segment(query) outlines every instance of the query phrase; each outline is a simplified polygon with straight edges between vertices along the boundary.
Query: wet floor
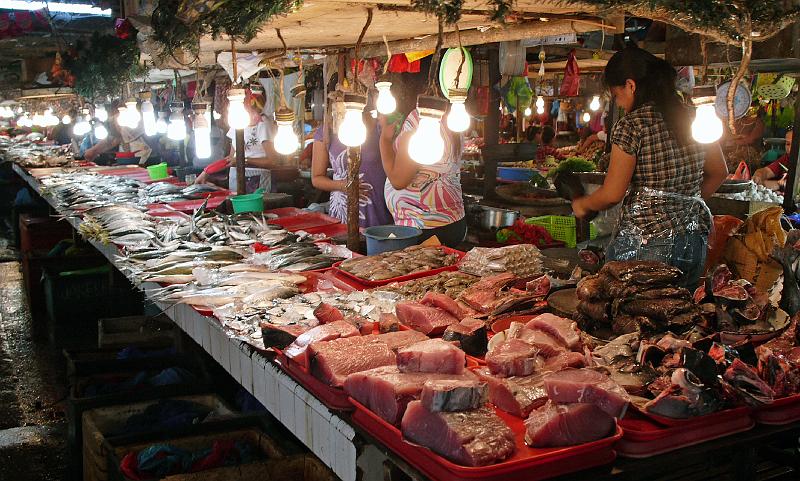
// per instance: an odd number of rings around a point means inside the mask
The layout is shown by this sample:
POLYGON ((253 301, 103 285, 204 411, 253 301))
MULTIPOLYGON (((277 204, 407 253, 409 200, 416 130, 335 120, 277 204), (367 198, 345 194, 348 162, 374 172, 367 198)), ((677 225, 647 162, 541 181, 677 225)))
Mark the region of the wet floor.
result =
POLYGON ((15 253, 5 238, 0 238, 0 480, 64 480, 65 462, 65 443, 66 425, 64 413, 64 400, 66 396, 64 359, 59 351, 49 346, 45 340, 36 340, 33 334, 34 326, 26 300, 20 263, 15 260, 15 253))

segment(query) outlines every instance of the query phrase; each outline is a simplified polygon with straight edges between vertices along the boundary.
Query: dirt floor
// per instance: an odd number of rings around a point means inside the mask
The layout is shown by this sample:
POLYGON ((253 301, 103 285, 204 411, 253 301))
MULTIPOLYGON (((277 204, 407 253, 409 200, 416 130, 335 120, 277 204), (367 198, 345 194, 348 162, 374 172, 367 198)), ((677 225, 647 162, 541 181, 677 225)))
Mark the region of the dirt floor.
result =
POLYGON ((15 251, 8 241, 8 233, 4 228, 0 233, 0 480, 65 480, 65 442, 66 426, 63 402, 67 393, 65 383, 65 361, 60 351, 48 345, 46 340, 36 340, 33 335, 34 327, 25 295, 20 267, 15 251))

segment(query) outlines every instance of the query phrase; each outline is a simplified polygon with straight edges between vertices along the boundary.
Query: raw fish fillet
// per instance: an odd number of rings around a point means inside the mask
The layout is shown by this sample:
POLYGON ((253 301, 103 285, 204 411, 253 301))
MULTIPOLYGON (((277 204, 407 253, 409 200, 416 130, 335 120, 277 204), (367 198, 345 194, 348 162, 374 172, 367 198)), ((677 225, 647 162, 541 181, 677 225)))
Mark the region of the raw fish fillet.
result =
POLYGON ((543 330, 526 328, 524 324, 516 322, 512 322, 509 328, 506 332, 506 339, 519 339, 535 347, 539 352, 539 354, 545 357, 553 357, 567 351, 566 345, 561 340, 554 337, 543 330))
POLYGON ((531 412, 525 423, 527 428, 526 433, 526 443, 532 447, 541 448, 577 445, 598 440, 612 434, 615 424, 615 419, 593 404, 574 403, 570 404, 556 404, 550 401, 543 406, 531 412))
POLYGON ((466 353, 473 356, 482 356, 486 353, 488 344, 488 337, 485 322, 477 319, 468 318, 463 320, 459 323, 448 326, 441 338, 447 341, 458 342, 462 350, 466 353))
POLYGON ((466 358, 465 352, 447 341, 439 339, 428 339, 397 350, 397 364, 401 372, 421 372, 451 374, 463 374, 465 370, 466 358))
POLYGON ((420 373, 401 373, 396 366, 386 366, 348 375, 343 387, 350 396, 391 424, 398 426, 408 403, 419 398, 425 382, 431 380, 445 379, 449 382, 464 381, 472 381, 476 379, 474 375, 468 372, 461 376, 446 374, 420 373))
POLYGON ((396 352, 400 349, 429 338, 427 336, 417 331, 411 330, 405 331, 391 332, 375 336, 383 342, 386 343, 390 350, 396 352))
POLYGON ((313 312, 314 316, 322 323, 329 323, 344 320, 344 316, 342 312, 337 308, 329 304, 321 303, 313 312))
POLYGON ((581 343, 580 336, 577 330, 577 325, 574 321, 547 313, 539 315, 528 322, 525 326, 530 329, 538 329, 543 331, 557 339, 571 350, 579 349, 581 343))
POLYGON ((265 347, 276 347, 282 349, 288 346, 299 336, 312 328, 309 326, 298 324, 280 325, 264 322, 260 324, 262 332, 262 339, 265 347))
POLYGON ((485 407, 470 411, 430 413, 419 400, 409 403, 401 423, 402 435, 410 441, 426 447, 455 463, 466 466, 484 466, 502 461, 513 455, 516 449, 514 435, 510 428, 489 408, 485 407))
POLYGON ((488 382, 489 392, 489 401, 499 409, 521 418, 526 418, 532 410, 544 405, 548 400, 547 394, 544 387, 542 375, 535 375, 519 377, 501 377, 495 376, 486 368, 481 368, 475 372, 482 380, 488 382))
POLYGON ((386 342, 379 340, 379 336, 356 336, 358 337, 341 338, 328 341, 317 342, 309 346, 308 351, 312 374, 318 379, 330 385, 337 387, 342 386, 346 378, 350 374, 383 366, 395 365, 395 354, 389 347, 386 342))
POLYGON ((396 313, 401 322, 407 326, 422 333, 432 335, 441 335, 449 325, 458 323, 460 320, 454 317, 446 311, 433 307, 424 305, 413 301, 403 301, 396 304, 396 313))
POLYGON ((445 311, 457 319, 460 320, 464 318, 464 312, 455 300, 442 293, 432 292, 428 291, 420 301, 421 304, 437 308, 445 311))
POLYGON ((487 365, 492 373, 501 377, 518 376, 525 376, 533 374, 543 363, 542 358, 538 357, 538 351, 532 346, 518 339, 512 339, 501 343, 488 352, 485 358, 487 365))
POLYGON ((565 351, 556 356, 545 359, 544 364, 541 368, 541 372, 555 372, 563 370, 570 367, 573 368, 579 368, 587 366, 585 354, 577 352, 565 351))
POLYGON ((342 337, 351 337, 360 335, 359 330, 349 323, 345 321, 335 321, 328 324, 324 324, 311 329, 297 337, 293 343, 284 350, 284 354, 289 358, 303 366, 308 367, 308 361, 307 350, 308 346, 315 342, 326 341, 336 339, 342 337))
POLYGON ((470 410, 480 408, 487 402, 487 383, 476 380, 449 380, 427 380, 423 387, 420 398, 423 405, 429 412, 450 412, 470 410))
POLYGON ((555 402, 562 403, 587 403, 594 404, 611 416, 621 418, 624 414, 630 399, 626 391, 605 374, 591 369, 570 369, 548 374, 544 377, 544 385, 549 398, 555 402))
POLYGON ((379 333, 395 332, 399 330, 399 320, 396 315, 389 313, 381 313, 379 319, 379 333))

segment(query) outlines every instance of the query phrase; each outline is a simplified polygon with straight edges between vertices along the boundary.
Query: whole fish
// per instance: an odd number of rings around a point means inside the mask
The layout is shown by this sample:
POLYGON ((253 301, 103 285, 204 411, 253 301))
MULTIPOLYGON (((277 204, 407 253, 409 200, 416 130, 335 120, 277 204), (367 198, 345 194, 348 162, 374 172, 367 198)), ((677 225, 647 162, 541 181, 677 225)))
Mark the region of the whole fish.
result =
POLYGON ((798 287, 798 274, 793 266, 800 255, 800 251, 795 250, 792 246, 773 249, 772 257, 781 264, 783 271, 783 289, 779 306, 792 317, 800 310, 800 287, 798 287))

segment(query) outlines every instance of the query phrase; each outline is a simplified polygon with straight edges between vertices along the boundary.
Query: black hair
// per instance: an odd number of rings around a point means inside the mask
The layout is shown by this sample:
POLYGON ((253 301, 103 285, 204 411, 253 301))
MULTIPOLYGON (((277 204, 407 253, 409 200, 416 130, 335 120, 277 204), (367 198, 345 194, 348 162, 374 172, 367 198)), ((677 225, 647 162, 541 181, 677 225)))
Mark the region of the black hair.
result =
POLYGON ((540 132, 541 128, 540 126, 532 125, 531 125, 527 127, 525 134, 526 134, 526 138, 529 142, 533 142, 535 139, 536 135, 540 132))
POLYGON ((634 110, 649 102, 654 103, 656 109, 663 117, 668 129, 679 145, 685 145, 691 142, 691 124, 694 116, 691 109, 685 104, 676 89, 675 84, 677 73, 669 63, 638 47, 628 47, 614 54, 605 67, 603 79, 606 87, 623 87, 628 79, 633 80, 636 84, 633 107, 634 110))
POLYGON ((542 144, 549 145, 555 137, 555 131, 552 126, 547 125, 542 128, 542 144))

